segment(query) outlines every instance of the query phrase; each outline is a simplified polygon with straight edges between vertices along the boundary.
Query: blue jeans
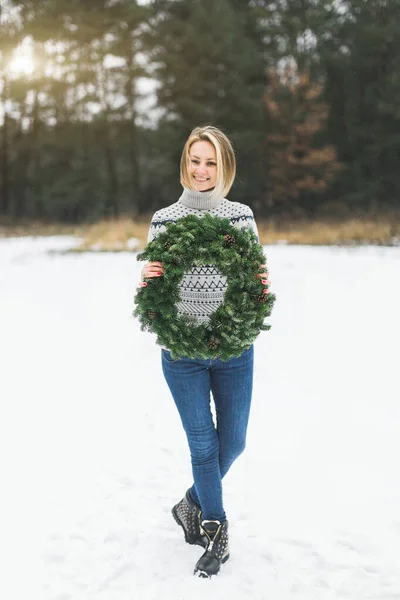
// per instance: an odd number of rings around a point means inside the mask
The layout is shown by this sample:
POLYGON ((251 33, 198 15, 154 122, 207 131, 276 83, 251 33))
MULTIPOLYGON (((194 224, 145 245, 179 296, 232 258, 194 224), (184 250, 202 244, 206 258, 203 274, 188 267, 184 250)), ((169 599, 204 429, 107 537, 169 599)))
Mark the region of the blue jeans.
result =
POLYGON ((204 519, 224 521, 226 517, 223 505, 222 490, 222 480, 234 461, 244 451, 250 410, 253 382, 254 347, 252 346, 239 356, 223 362, 218 359, 192 359, 186 358, 172 359, 169 351, 162 349, 162 366, 164 375, 180 415, 189 445, 194 483, 190 489, 190 496, 201 506, 204 519), (212 419, 210 391, 215 405, 216 427, 212 419))

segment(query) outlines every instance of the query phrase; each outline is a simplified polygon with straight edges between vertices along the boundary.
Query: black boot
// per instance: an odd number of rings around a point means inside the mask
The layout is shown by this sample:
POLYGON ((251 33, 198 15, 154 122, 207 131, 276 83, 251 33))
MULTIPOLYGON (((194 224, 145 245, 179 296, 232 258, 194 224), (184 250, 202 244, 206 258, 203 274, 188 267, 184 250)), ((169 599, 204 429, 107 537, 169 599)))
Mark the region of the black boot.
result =
POLYGON ((206 550, 202 557, 198 561, 195 568, 194 573, 200 577, 210 578, 212 576, 218 574, 221 564, 225 563, 229 557, 228 522, 226 521, 222 523, 218 521, 206 520, 201 523, 201 529, 204 533, 207 541, 206 550))
POLYGON ((172 514, 175 520, 182 528, 184 532, 186 543, 199 545, 205 548, 208 541, 203 532, 201 532, 200 527, 202 516, 201 507, 191 499, 188 490, 181 501, 173 507, 172 514))

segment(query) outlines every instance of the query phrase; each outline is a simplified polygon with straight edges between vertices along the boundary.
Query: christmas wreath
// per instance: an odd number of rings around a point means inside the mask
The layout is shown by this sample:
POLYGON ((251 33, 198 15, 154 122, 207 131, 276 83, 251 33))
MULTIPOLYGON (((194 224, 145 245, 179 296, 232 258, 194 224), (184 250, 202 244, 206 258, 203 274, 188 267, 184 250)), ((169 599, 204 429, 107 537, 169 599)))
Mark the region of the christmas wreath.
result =
POLYGON ((212 216, 207 212, 203 218, 191 215, 166 224, 166 231, 159 234, 136 258, 140 261, 159 261, 163 263, 164 275, 146 279, 147 286, 139 288, 134 299, 136 306, 133 315, 139 318, 142 330, 154 332, 157 336, 157 343, 168 348, 173 358, 187 357, 204 359, 217 357, 225 361, 249 348, 261 330, 269 330, 271 326, 263 323, 265 318, 270 315, 275 299, 275 294, 264 293, 264 286, 256 275, 262 271, 261 265, 266 263, 266 259, 253 231, 248 228, 238 229, 232 226, 229 219, 212 216), (211 315, 208 323, 200 324, 192 318, 178 314, 176 306, 180 299, 179 284, 185 273, 190 271, 192 266, 215 265, 228 280, 223 302, 211 315))

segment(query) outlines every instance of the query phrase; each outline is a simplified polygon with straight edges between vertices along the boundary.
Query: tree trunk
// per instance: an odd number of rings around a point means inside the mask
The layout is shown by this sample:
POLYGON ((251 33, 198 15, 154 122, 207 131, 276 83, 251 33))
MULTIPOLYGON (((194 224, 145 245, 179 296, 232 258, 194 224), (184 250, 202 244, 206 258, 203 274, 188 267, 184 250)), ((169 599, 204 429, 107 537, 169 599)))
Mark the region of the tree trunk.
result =
POLYGON ((1 189, 1 200, 0 209, 2 215, 7 215, 9 212, 11 192, 10 187, 9 158, 8 135, 8 116, 6 111, 4 117, 4 121, 2 129, 1 165, 2 182, 1 189))
POLYGON ((9 156, 10 152, 9 145, 9 116, 8 116, 6 103, 7 99, 8 83, 6 78, 4 75, 3 84, 3 92, 2 97, 0 100, 4 107, 4 119, 2 128, 1 145, 0 151, 1 155, 0 166, 1 164, 1 186, 0 211, 2 215, 8 215, 10 209, 11 199, 10 166, 10 160, 9 156))
POLYGON ((120 212, 118 195, 119 191, 118 181, 115 162, 115 159, 111 145, 111 138, 109 129, 109 125, 106 113, 105 118, 105 140, 104 151, 108 174, 108 192, 106 198, 106 204, 105 208, 106 216, 116 218, 118 217, 120 212))
POLYGON ((133 69, 134 71, 134 58, 131 41, 130 46, 129 67, 127 94, 130 112, 130 137, 129 141, 130 145, 131 181, 131 212, 135 217, 140 211, 140 187, 139 172, 138 155, 137 132, 135 121, 136 117, 135 105, 134 82, 133 69))
POLYGON ((120 213, 119 198, 119 185, 114 155, 112 145, 112 136, 111 129, 112 123, 110 120, 111 109, 107 97, 107 79, 108 75, 106 70, 101 65, 100 77, 99 81, 100 93, 103 109, 103 129, 104 141, 103 148, 108 178, 108 183, 105 201, 104 213, 106 218, 109 217, 117 218, 120 213))
POLYGON ((40 115, 38 95, 38 91, 35 90, 33 109, 32 136, 32 142, 33 156, 31 174, 32 174, 31 183, 34 194, 34 215, 37 219, 43 216, 42 182, 41 177, 41 156, 39 144, 40 122, 40 115))

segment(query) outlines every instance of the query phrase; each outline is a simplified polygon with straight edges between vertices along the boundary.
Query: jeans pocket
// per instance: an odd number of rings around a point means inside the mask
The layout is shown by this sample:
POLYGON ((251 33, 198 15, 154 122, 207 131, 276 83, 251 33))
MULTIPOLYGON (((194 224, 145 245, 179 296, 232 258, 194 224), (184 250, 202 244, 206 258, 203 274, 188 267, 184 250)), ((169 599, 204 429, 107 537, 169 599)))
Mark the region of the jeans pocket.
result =
POLYGON ((181 359, 179 358, 172 359, 171 355, 170 351, 163 349, 162 350, 162 356, 164 360, 168 363, 174 363, 179 361, 181 359))

